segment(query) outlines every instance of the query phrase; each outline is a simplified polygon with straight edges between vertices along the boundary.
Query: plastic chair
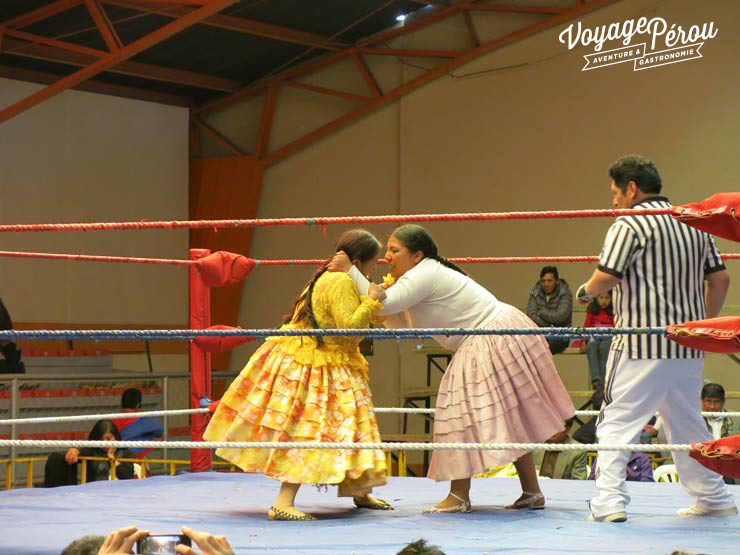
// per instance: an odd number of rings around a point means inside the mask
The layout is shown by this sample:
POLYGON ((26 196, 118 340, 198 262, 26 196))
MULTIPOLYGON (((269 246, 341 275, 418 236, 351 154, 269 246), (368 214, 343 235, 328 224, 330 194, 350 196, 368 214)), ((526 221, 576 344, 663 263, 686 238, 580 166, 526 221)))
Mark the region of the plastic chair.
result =
POLYGON ((654 477, 656 482, 679 482, 679 478, 674 464, 668 464, 662 465, 654 469, 654 477))

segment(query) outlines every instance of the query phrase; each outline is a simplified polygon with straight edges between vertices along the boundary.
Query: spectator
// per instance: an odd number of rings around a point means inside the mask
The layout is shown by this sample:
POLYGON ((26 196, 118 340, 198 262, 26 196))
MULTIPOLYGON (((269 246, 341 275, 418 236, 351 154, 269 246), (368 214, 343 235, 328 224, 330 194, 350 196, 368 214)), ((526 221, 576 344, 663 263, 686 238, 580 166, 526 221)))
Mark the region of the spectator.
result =
MULTIPOLYGON (((539 282, 532 288, 528 302, 527 315, 540 327, 572 327, 572 311, 573 301, 571 291, 565 279, 560 279, 556 266, 547 266, 541 269, 539 282)), ((563 352, 568 346, 570 341, 566 339, 547 339, 550 350, 553 355, 563 352)))
MULTIPOLYGON (((0 373, 25 373, 25 366, 21 359, 21 350, 14 342, 7 340, 0 340, 0 373)), ((0 330, 12 330, 13 326, 10 314, 0 298, 0 330)))
POLYGON ((73 541, 68 545, 67 545, 61 553, 61 555, 97 555, 106 538, 100 535, 88 535, 73 541))
POLYGON ((426 540, 420 539, 409 544, 396 554, 399 555, 446 555, 441 551, 439 550, 437 546, 432 546, 427 544, 426 540))
MULTIPOLYGON (((701 395, 702 411, 707 412, 727 412, 724 407, 726 399, 726 394, 723 386, 717 383, 706 383, 701 390, 701 395)), ((740 427, 737 420, 730 417, 714 417, 704 416, 703 418, 708 430, 712 435, 714 439, 718 439, 734 435, 740 434, 740 427)), ((730 477, 724 477, 725 483, 732 484, 738 483, 735 479, 730 477)))
MULTIPOLYGON (((723 386, 717 383, 706 383, 701 390, 701 395, 702 411, 707 412, 727 412, 724 408, 726 397, 725 391, 723 386)), ((704 420, 708 429, 715 440, 732 435, 740 434, 740 428, 736 420, 730 417, 709 417, 705 416, 704 420)))
MULTIPOLYGON (((86 447, 79 449, 73 447, 68 450, 66 454, 58 453, 53 453, 48 457, 45 468, 44 487, 53 487, 77 484, 77 465, 79 457, 104 457, 109 460, 86 460, 86 481, 89 482, 109 479, 111 470, 111 464, 115 465, 117 479, 130 479, 134 477, 133 463, 114 460, 124 458, 134 458, 133 454, 129 449, 121 448, 100 448, 86 447)), ((99 420, 94 426, 88 435, 88 440, 121 441, 121 435, 112 420, 99 420)))
MULTIPOLYGON (((113 421, 120 431, 121 437, 124 441, 146 441, 160 439, 163 437, 163 427, 161 423, 155 419, 150 417, 132 417, 130 418, 118 418, 113 421)), ((136 388, 128 388, 122 395, 121 400, 122 412, 127 413, 134 413, 140 411, 142 407, 142 392, 136 388)), ((131 450, 136 458, 142 458, 154 448, 132 448, 131 450)))
MULTIPOLYGON (((110 533, 99 550, 97 555, 125 555, 133 553, 133 548, 137 541, 148 536, 149 532, 145 530, 139 530, 133 525, 110 533)), ((182 533, 193 541, 202 551, 202 555, 234 555, 234 551, 224 536, 216 536, 203 532, 198 532, 187 527, 182 527, 182 533)), ((179 555, 198 555, 198 553, 189 546, 178 544, 175 549, 179 555)))
MULTIPOLYGON (((557 479, 566 479, 585 480, 588 476, 588 459, 586 451, 567 451, 547 451, 535 453, 535 465, 539 467, 539 476, 557 479)), ((547 440, 547 443, 568 444, 577 444, 578 442, 571 438, 568 433, 573 423, 573 419, 569 419, 565 424, 564 429, 547 440)))
MULTIPOLYGON (((612 341, 612 337, 598 338, 594 337, 583 341, 581 345, 581 352, 587 352, 592 389, 596 390, 603 389, 605 381, 607 359, 612 341)), ((611 290, 598 295, 587 307, 587 316, 583 327, 608 328, 614 327, 614 317, 611 290)))

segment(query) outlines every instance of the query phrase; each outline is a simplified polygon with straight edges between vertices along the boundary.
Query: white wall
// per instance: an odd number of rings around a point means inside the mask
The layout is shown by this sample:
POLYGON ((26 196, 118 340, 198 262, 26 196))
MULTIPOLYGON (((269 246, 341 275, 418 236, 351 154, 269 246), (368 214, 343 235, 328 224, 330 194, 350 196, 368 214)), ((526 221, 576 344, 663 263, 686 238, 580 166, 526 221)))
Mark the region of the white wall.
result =
MULTIPOLYGON (((0 125, 0 218, 3 223, 44 223, 188 219, 188 111, 181 108, 78 91, 67 91, 0 125)), ((187 272, 181 268, 164 266, 34 260, 1 258, 0 265, 1 295, 15 321, 93 324, 185 325, 187 321, 187 272)), ((0 250, 76 253, 165 258, 187 258, 188 231, 115 231, 0 234, 0 250)), ((0 78, 0 105, 7 106, 39 89, 38 85, 0 78)))

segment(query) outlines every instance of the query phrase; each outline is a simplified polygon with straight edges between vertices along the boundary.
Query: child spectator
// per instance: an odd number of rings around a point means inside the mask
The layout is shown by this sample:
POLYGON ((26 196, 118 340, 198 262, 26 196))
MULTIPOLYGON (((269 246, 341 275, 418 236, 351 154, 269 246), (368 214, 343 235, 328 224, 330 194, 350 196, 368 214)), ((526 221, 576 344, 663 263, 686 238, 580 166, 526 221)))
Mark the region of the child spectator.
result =
MULTIPOLYGON (((587 353, 591 380, 591 384, 594 390, 601 390, 605 384, 606 364, 613 337, 595 338, 583 341, 580 347, 582 352, 587 353)), ((600 293, 588 306, 586 320, 583 327, 587 328, 591 327, 602 328, 614 327, 614 316, 611 292, 600 293)))

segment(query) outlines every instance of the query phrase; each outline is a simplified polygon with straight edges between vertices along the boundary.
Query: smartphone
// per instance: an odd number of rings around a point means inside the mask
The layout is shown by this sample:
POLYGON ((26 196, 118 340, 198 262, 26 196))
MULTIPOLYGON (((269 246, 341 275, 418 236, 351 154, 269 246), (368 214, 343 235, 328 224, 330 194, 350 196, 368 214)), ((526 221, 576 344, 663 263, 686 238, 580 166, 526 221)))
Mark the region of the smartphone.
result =
POLYGON ((191 546, 191 539, 184 535, 150 535, 137 541, 137 553, 141 555, 180 555, 175 551, 175 547, 180 544, 191 546))

